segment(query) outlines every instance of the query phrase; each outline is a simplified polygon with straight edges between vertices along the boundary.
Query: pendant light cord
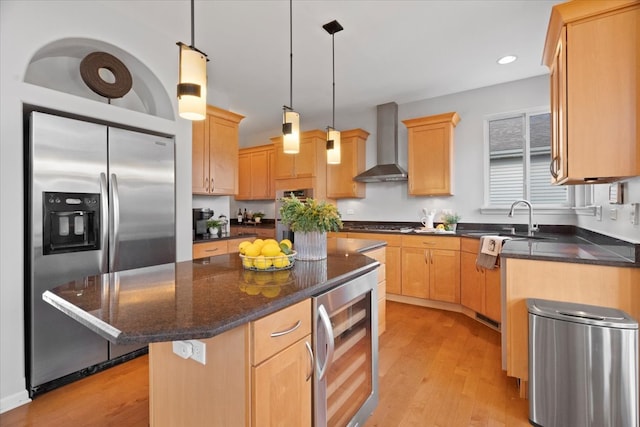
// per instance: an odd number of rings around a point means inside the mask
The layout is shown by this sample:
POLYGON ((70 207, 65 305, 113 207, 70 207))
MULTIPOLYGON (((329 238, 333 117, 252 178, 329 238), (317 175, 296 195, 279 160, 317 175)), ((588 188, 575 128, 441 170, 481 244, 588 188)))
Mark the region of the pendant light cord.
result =
POLYGON ((334 45, 335 38, 335 34, 332 34, 332 88, 333 92, 332 96, 333 100, 332 105, 332 126, 335 131, 335 43, 334 45))
POLYGON ((293 47, 292 40, 293 36, 292 23, 292 0, 290 0, 290 101, 289 106, 292 110, 293 108, 293 78, 292 80, 293 72, 293 56, 292 45, 293 47))
POLYGON ((194 33, 195 35, 194 24, 194 0, 191 0, 191 47, 195 47, 195 40, 194 33))

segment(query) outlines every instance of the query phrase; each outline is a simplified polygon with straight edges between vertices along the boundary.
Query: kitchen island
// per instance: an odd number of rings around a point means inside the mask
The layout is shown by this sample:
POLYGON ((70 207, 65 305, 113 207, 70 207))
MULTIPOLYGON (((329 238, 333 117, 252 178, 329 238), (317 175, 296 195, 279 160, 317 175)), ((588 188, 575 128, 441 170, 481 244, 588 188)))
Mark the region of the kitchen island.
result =
POLYGON ((360 253, 385 246, 382 241, 330 238, 328 242, 328 259, 320 261, 297 261, 292 269, 267 273, 243 270, 239 255, 232 254, 89 277, 54 288, 43 295, 44 300, 114 343, 150 343, 150 420, 152 426, 173 425, 267 425, 275 419, 295 425, 311 425, 311 373, 314 368, 308 353, 312 322, 310 298, 376 270, 380 263, 360 253), (173 346, 172 341, 199 340, 190 344, 205 357, 205 365, 180 352, 186 348, 173 346), (289 331, 269 344, 264 343, 265 332, 289 331))

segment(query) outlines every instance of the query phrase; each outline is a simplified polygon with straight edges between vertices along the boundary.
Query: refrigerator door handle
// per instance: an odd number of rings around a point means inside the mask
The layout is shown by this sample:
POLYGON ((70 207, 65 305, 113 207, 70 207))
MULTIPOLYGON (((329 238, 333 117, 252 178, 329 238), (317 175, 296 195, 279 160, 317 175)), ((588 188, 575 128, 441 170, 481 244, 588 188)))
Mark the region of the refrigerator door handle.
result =
POLYGON ((109 219, 107 178, 105 173, 101 173, 100 176, 100 227, 101 249, 100 272, 104 273, 108 271, 108 242, 109 234, 108 236, 109 228, 108 223, 109 219))
POLYGON ((110 217, 112 221, 110 229, 111 234, 109 251, 110 253, 110 271, 115 271, 116 263, 116 259, 118 255, 119 235, 120 215, 119 217, 120 210, 119 195, 116 174, 111 174, 111 183, 110 187, 112 195, 111 206, 111 213, 110 217))

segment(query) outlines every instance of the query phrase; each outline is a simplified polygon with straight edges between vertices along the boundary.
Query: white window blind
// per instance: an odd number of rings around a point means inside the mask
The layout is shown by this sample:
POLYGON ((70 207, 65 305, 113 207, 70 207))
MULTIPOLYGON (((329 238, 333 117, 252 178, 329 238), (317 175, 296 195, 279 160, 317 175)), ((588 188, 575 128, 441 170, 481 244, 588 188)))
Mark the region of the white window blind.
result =
POLYGON ((510 205, 515 200, 525 198, 538 205, 564 207, 569 205, 569 193, 566 186, 552 186, 549 168, 550 158, 550 115, 548 111, 528 111, 492 116, 486 119, 485 134, 488 157, 488 194, 487 201, 490 206, 510 205))

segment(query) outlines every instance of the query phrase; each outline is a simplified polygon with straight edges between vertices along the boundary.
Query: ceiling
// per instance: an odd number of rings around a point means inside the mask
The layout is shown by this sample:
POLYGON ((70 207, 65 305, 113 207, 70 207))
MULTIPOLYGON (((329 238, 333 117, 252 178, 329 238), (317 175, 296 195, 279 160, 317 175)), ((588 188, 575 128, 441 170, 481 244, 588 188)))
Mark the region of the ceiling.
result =
MULTIPOLYGON (((447 1, 425 0, 293 0, 293 106, 301 115, 301 128, 310 129, 305 123, 312 123, 315 128, 331 125, 332 91, 332 53, 331 36, 321 26, 336 19, 345 29, 335 34, 336 129, 350 125, 340 121, 340 113, 361 112, 378 104, 394 101, 400 104, 548 73, 547 68, 540 63, 551 7, 560 1, 546 0, 451 0, 447 1), (518 55, 516 63, 502 66, 495 62, 505 54, 518 55)), ((195 0, 195 46, 208 54, 209 102, 247 116, 241 125, 243 135, 264 132, 276 135, 280 132, 282 105, 289 105, 289 2, 285 0, 195 0)), ((140 13, 156 25, 161 25, 179 40, 190 44, 190 1, 159 1, 152 9, 147 1, 125 2, 128 13, 140 13)))

